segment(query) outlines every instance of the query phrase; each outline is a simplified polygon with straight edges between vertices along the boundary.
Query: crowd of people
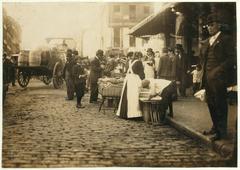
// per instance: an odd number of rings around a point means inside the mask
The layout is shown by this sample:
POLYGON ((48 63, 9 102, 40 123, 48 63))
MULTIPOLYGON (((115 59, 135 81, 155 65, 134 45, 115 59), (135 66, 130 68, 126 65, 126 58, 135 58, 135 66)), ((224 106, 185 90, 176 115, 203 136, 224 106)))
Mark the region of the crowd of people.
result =
MULTIPOLYGON (((194 93, 198 91, 200 87, 200 79, 201 67, 198 65, 195 70, 191 70, 186 54, 184 52, 182 45, 176 44, 175 48, 164 47, 160 56, 159 50, 155 52, 150 48, 148 48, 145 55, 141 51, 134 52, 130 51, 124 56, 110 54, 106 57, 103 50, 98 50, 95 57, 87 60, 87 64, 83 62, 83 58, 78 56, 78 51, 67 50, 67 60, 63 72, 63 76, 66 82, 67 92, 67 100, 73 100, 75 91, 78 99, 77 106, 79 108, 85 107, 80 103, 85 91, 90 90, 90 96, 89 103, 97 103, 98 95, 98 79, 104 77, 113 77, 117 75, 125 77, 126 81, 124 84, 123 90, 126 87, 131 88, 131 98, 136 95, 136 100, 138 100, 138 92, 133 94, 132 89, 138 89, 137 85, 140 85, 140 80, 147 79, 163 79, 176 82, 178 89, 174 92, 173 99, 177 101, 177 96, 186 96, 186 88, 193 84, 193 91, 194 93), (139 75, 134 77, 134 76, 127 74, 131 72, 139 75), (192 82, 188 82, 190 77, 192 77, 192 82), (74 69, 76 64, 78 69, 74 69), (133 81, 134 87, 132 85, 131 81, 133 81), (84 69, 80 69, 81 66, 84 69), (81 85, 78 85, 81 81, 81 85)), ((121 99, 124 99, 128 94, 126 90, 122 93, 121 99)), ((125 100, 120 100, 120 107, 123 102, 125 100)), ((117 114, 121 114, 125 112, 123 108, 122 113, 117 114)), ((136 115, 139 112, 135 111, 136 115)))

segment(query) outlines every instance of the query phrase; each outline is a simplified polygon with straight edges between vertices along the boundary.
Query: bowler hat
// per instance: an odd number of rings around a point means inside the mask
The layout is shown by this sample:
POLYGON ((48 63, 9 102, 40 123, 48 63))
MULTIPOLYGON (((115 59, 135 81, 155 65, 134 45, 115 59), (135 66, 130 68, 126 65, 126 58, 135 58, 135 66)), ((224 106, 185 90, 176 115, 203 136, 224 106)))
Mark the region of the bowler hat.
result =
POLYGON ((219 23, 220 22, 220 18, 217 14, 213 13, 209 15, 208 14, 207 20, 207 24, 209 24, 215 22, 219 23))
POLYGON ((153 52, 152 48, 148 48, 147 51, 148 52, 153 52))
POLYGON ((168 52, 168 48, 164 47, 162 50, 162 53, 167 53, 168 52))
POLYGON ((96 55, 98 56, 99 55, 103 55, 104 51, 103 53, 103 50, 99 50, 101 49, 97 50, 96 55))
POLYGON ((74 50, 73 53, 74 55, 78 55, 78 51, 76 50, 74 50))
POLYGON ((67 53, 68 53, 72 54, 72 50, 71 49, 67 49, 67 53))

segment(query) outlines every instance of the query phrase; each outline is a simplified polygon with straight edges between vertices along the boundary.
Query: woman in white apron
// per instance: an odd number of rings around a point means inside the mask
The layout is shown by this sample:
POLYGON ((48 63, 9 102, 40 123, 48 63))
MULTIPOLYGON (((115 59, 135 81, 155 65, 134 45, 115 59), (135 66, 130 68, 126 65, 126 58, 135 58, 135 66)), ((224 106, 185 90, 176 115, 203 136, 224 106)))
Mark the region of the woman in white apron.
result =
POLYGON ((144 74, 144 70, 142 62, 138 59, 138 58, 140 54, 139 52, 136 52, 133 59, 129 61, 129 68, 127 72, 126 78, 125 78, 123 87, 119 104, 117 112, 117 116, 127 119, 128 118, 133 118, 142 117, 142 113, 140 109, 139 98, 139 93, 141 85, 141 79, 144 79, 145 75, 144 74))
POLYGON ((155 79, 153 78, 155 78, 155 74, 154 69, 155 71, 155 65, 152 59, 151 59, 147 57, 145 61, 143 62, 145 77, 146 79, 151 78, 155 79))

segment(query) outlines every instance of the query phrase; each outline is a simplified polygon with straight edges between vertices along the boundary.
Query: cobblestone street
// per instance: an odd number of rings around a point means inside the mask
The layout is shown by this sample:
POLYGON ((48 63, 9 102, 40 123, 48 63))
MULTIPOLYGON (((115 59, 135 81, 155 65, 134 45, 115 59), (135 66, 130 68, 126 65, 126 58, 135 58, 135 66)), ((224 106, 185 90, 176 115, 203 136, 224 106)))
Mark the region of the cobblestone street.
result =
POLYGON ((83 102, 86 107, 83 109, 75 109, 76 101, 66 101, 64 97, 66 95, 64 90, 56 90, 49 86, 43 85, 36 81, 30 83, 28 88, 24 90, 19 90, 13 94, 8 94, 3 113, 3 143, 2 166, 6 168, 15 167, 39 167, 103 167, 108 166, 133 167, 131 166, 142 167, 213 167, 225 166, 225 160, 218 155, 206 146, 180 133, 168 125, 154 126, 149 125, 142 121, 124 120, 117 117, 112 110, 106 110, 106 113, 98 112, 98 105, 88 103, 89 96, 86 94, 83 102))

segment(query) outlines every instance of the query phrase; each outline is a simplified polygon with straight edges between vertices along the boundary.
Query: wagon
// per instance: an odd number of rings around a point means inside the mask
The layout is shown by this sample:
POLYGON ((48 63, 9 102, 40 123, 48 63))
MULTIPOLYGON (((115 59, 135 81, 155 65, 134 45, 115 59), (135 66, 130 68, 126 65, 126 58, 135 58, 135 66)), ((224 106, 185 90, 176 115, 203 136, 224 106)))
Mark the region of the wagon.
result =
POLYGON ((57 61, 52 69, 47 67, 48 66, 17 66, 17 80, 20 86, 24 88, 25 87, 28 85, 31 78, 37 76, 47 85, 49 85, 51 82, 52 80, 54 88, 57 88, 55 89, 62 87, 63 83, 62 72, 64 66, 63 62, 59 61, 58 62, 57 61))
POLYGON ((63 72, 64 66, 66 59, 66 52, 67 48, 69 48, 67 43, 65 42, 68 41, 75 43, 73 39, 71 38, 48 38, 47 41, 49 43, 49 47, 45 48, 39 48, 30 52, 31 53, 24 56, 30 56, 26 58, 28 59, 24 59, 23 54, 20 61, 19 59, 18 62, 18 66, 16 66, 17 70, 17 80, 20 86, 24 88, 28 86, 29 82, 32 77, 38 77, 47 85, 49 85, 52 81, 53 83, 53 87, 57 89, 62 87, 64 81, 63 80, 63 72), (55 43, 53 47, 51 47, 49 42, 52 41, 53 39, 55 43), (59 40, 63 43, 57 44, 55 40, 59 40), (22 60, 28 60, 28 63, 24 63, 22 60), (38 56, 36 57, 34 59, 34 56, 38 56))

